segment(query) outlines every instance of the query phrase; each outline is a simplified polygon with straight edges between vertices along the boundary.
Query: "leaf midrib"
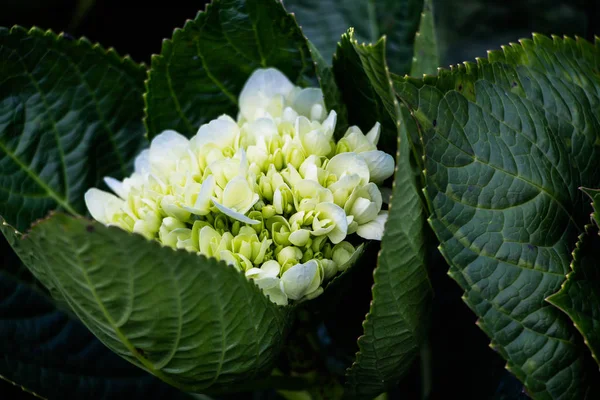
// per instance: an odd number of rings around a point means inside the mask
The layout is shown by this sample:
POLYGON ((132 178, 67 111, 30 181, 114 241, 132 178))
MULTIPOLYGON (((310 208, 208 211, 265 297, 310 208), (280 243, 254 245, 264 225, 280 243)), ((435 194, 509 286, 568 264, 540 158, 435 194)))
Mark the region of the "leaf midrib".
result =
MULTIPOLYGON (((561 208, 571 221, 580 233, 581 229, 567 208, 547 189, 531 181, 497 166, 489 164, 482 159, 478 158, 464 150, 452 142, 445 136, 441 134, 437 128, 431 128, 436 132, 436 136, 441 138, 449 144, 465 155, 476 163, 487 166, 492 169, 503 173, 516 179, 524 182, 544 193, 561 208)), ((472 143, 465 137, 463 137, 470 145, 472 143)), ((455 168, 453 167, 443 166, 447 168, 455 168)), ((439 165, 443 165, 440 161, 439 165)), ((430 120, 427 121, 431 124, 430 120)))
MULTIPOLYGON (((152 373, 164 381, 175 387, 180 387, 176 382, 160 370, 155 369, 154 364, 140 355, 139 353, 126 336, 117 325, 106 308, 103 302, 98 295, 94 287, 87 271, 83 266, 84 265, 80 257, 81 249, 71 252, 76 259, 75 267, 80 270, 84 277, 88 287, 96 303, 109 325, 117 335, 121 342, 134 356, 145 367, 152 373)), ((60 286, 61 292, 65 297, 71 299, 70 303, 72 302, 76 304, 68 293, 64 288, 59 280, 54 280, 57 285, 60 286)), ((86 309, 82 307, 75 307, 93 320, 97 318, 92 317, 86 309)), ((77 243, 68 242, 71 248, 77 248, 77 243)))
POLYGON ((51 198, 54 200, 67 211, 74 215, 79 215, 64 198, 63 198, 51 188, 35 173, 8 149, 6 147, 4 143, 0 140, 0 149, 6 154, 24 171, 43 189, 45 190, 48 195, 43 198, 51 198))
MULTIPOLYGON (((61 161, 62 172, 65 188, 64 198, 61 205, 68 204, 69 202, 69 196, 70 188, 66 166, 64 152, 60 138, 60 134, 56 125, 56 122, 49 106, 44 92, 41 89, 37 82, 33 77, 24 60, 19 53, 12 49, 9 49, 11 53, 16 56, 22 66, 23 70, 38 93, 46 110, 46 114, 51 123, 56 143, 57 149, 59 153, 61 161)), ((69 206, 66 210, 72 213, 73 209, 69 206)), ((16 161, 16 155, 12 154, 11 158, 16 161)), ((25 165, 23 163, 19 162, 20 167, 25 165)), ((42 182, 39 178, 35 182, 42 182)), ((46 190, 50 188, 46 185, 45 186, 46 190)), ((34 172, 28 169, 28 173, 34 172)), ((3 144, 3 147, 6 152, 6 148, 3 144)), ((76 212, 74 215, 78 215, 76 212)), ((54 191, 51 192, 56 194, 54 191)))

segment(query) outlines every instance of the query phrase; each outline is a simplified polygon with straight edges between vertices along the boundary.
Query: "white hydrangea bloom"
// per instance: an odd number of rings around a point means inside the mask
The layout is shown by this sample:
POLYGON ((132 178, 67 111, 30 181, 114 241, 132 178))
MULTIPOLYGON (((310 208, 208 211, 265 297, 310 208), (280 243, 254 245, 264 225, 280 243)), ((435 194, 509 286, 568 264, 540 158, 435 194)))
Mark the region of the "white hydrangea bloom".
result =
POLYGON ((199 127, 197 133, 189 139, 170 129, 154 137, 149 148, 136 157, 134 174, 121 181, 106 176, 105 183, 115 194, 92 188, 84 196, 90 213, 98 222, 141 234, 166 246, 198 253, 218 259, 241 271, 251 280, 276 304, 285 305, 290 301, 302 301, 316 297, 323 292, 322 284, 347 267, 356 249, 347 239, 355 234, 364 239, 381 240, 387 216, 379 186, 394 173, 394 160, 390 155, 377 149, 381 128, 378 122, 366 135, 353 125, 337 143, 333 140, 338 117, 335 110, 326 110, 321 89, 296 87, 278 70, 270 68, 254 71, 239 96, 240 111, 237 120, 223 115, 199 127))

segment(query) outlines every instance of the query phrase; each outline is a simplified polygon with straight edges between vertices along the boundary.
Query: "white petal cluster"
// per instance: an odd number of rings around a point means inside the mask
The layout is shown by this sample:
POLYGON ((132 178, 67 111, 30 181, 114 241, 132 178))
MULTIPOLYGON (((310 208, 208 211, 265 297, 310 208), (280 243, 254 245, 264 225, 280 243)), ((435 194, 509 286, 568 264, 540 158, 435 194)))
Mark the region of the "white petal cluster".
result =
POLYGON ((109 177, 104 180, 115 194, 92 188, 84 195, 87 206, 93 218, 107 225, 113 225, 158 241, 164 245, 217 258, 242 271, 259 286, 272 301, 282 305, 316 297, 323 291, 322 284, 343 269, 356 249, 345 238, 353 234, 366 239, 381 240, 387 212, 382 210, 382 196, 378 185, 394 173, 394 159, 376 148, 381 129, 378 123, 366 134, 353 125, 336 144, 333 137, 336 124, 336 111, 326 112, 321 89, 296 87, 278 70, 270 68, 254 71, 239 96, 240 109, 237 121, 225 115, 201 126, 195 136, 189 139, 174 131, 164 131, 153 139, 149 149, 143 151, 135 160, 135 172, 121 182, 109 177))

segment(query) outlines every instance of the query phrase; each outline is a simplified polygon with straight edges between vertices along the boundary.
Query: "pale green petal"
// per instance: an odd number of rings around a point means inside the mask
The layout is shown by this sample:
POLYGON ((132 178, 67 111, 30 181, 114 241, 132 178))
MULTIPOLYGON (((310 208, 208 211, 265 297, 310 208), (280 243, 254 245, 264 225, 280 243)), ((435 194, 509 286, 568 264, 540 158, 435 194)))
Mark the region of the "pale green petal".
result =
POLYGON ((394 160, 392 156, 382 151, 376 150, 364 152, 359 154, 368 166, 370 174, 370 181, 380 185, 383 181, 393 175, 394 171, 394 160))
POLYGON ((320 122, 324 116, 324 112, 325 108, 322 90, 318 88, 306 88, 292 92, 292 98, 290 101, 292 108, 299 114, 309 118, 318 120, 320 122), (319 105, 322 111, 316 115, 311 115, 315 105, 319 105))
POLYGON ((319 217, 324 216, 332 221, 335 225, 334 229, 327 234, 333 244, 336 244, 343 240, 347 235, 348 225, 346 214, 342 208, 332 202, 325 202, 318 204, 315 210, 319 215, 319 217))
POLYGON ((253 191, 248 182, 244 177, 238 176, 231 180, 226 186, 223 192, 222 199, 222 204, 226 207, 242 214, 245 214, 259 199, 258 195, 253 191))
POLYGON ((334 246, 332 250, 332 257, 336 264, 340 266, 344 265, 352 256, 354 254, 355 250, 354 246, 348 242, 342 241, 334 246))
POLYGON ((323 120, 322 127, 330 139, 333 135, 337 121, 337 113, 333 110, 331 110, 327 118, 326 118, 324 122, 323 120))
POLYGON ((125 201, 112 194, 95 188, 91 188, 85 193, 84 197, 86 205, 92 217, 99 222, 106 224, 110 224, 113 220, 114 215, 122 210, 122 208, 125 204, 125 201))
POLYGON ((234 142, 239 134, 239 126, 232 120, 223 118, 219 118, 211 121, 208 123, 201 126, 195 136, 191 139, 190 143, 192 148, 199 150, 208 143, 213 143, 222 149, 226 147, 230 147, 234 145, 234 142))
POLYGON ((213 250, 213 244, 217 245, 221 240, 221 235, 210 226, 203 226, 199 233, 199 248, 201 253, 209 257, 214 257, 217 255, 213 250))
POLYGON ((310 260, 309 262, 302 264, 296 264, 282 274, 280 285, 282 290, 287 296, 289 298, 293 300, 298 300, 305 296, 318 273, 318 265, 316 260, 310 260))
POLYGON ((336 262, 332 260, 328 259, 322 259, 318 261, 322 265, 323 269, 324 276, 324 280, 328 280, 330 279, 337 274, 338 270, 338 268, 336 262))
POLYGON ((234 219, 244 223, 252 224, 256 224, 261 222, 250 218, 241 213, 231 209, 224 206, 219 203, 213 198, 212 201, 215 206, 219 211, 228 216, 234 219))
POLYGON ((223 250, 219 252, 219 256, 218 258, 222 261, 223 261, 229 265, 232 266, 241 271, 242 270, 242 266, 239 260, 238 259, 231 251, 227 250, 223 250))
POLYGON ((189 140, 184 136, 173 130, 166 130, 153 138, 148 155, 151 169, 154 173, 158 172, 162 174, 171 169, 176 165, 178 161, 186 155, 189 148, 189 140))
POLYGON ((370 178, 370 172, 367 164, 362 157, 355 153, 348 152, 339 154, 330 159, 326 168, 329 172, 334 174, 339 179, 346 175, 357 174, 361 179, 360 184, 363 185, 369 182, 370 178))
POLYGON ((215 181, 214 176, 210 175, 204 181, 201 186, 201 188, 196 201, 194 205, 194 209, 198 211, 193 213, 199 215, 207 215, 210 211, 211 201, 216 185, 215 181))
POLYGON ((109 188, 118 196, 122 199, 126 199, 127 197, 128 192, 127 188, 123 185, 123 182, 117 180, 111 177, 104 177, 104 181, 109 188))
POLYGON ((262 264, 260 270, 267 276, 275 277, 279 275, 281 268, 281 267, 277 261, 273 260, 269 260, 262 264))
POLYGON ((263 290, 267 290, 272 288, 276 288, 280 290, 280 279, 277 277, 265 277, 267 276, 253 279, 254 283, 261 289, 263 290))
POLYGON ((270 300, 276 304, 284 306, 288 304, 288 299, 287 295, 283 292, 280 285, 264 290, 263 292, 268 296, 270 300))
POLYGON ((255 70, 245 84, 240 94, 239 99, 240 113, 247 121, 252 121, 265 115, 275 97, 280 96, 285 99, 294 88, 294 86, 286 76, 278 70, 273 68, 255 70))
POLYGON ((250 135, 254 144, 258 138, 261 137, 268 139, 278 135, 278 128, 274 120, 270 118, 259 118, 254 121, 248 123, 244 126, 246 130, 250 135))
POLYGON ((380 123, 376 122, 372 129, 368 132, 366 136, 369 141, 374 145, 376 146, 378 143, 380 137, 381 127, 380 123))
POLYGON ((291 233, 289 236, 288 240, 293 244, 296 246, 302 247, 306 245, 310 237, 310 233, 308 230, 304 229, 300 229, 291 233))
POLYGON ((386 221, 387 221, 388 213, 387 211, 382 211, 375 219, 365 224, 358 226, 357 233, 360 236, 366 239, 373 240, 381 240, 383 234, 386 221))
POLYGON ((149 150, 145 149, 135 158, 134 165, 134 172, 142 175, 150 173, 150 171, 149 150))

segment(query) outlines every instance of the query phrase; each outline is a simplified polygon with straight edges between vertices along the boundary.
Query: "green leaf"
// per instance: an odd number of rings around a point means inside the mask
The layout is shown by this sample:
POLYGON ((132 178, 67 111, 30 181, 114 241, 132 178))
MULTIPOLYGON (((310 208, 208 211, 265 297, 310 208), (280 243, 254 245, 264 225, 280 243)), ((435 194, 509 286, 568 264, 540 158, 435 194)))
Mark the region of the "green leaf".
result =
POLYGON ((384 69, 386 65, 386 57, 385 53, 386 43, 385 37, 381 38, 375 45, 359 45, 354 35, 354 31, 351 27, 342 37, 333 60, 333 72, 344 103, 347 109, 348 121, 349 125, 358 125, 365 133, 377 122, 381 122, 382 130, 378 147, 393 155, 396 153, 398 129, 396 124, 397 106, 397 100, 390 95, 390 77, 388 72, 384 69), (358 53, 357 48, 366 49, 358 53))
POLYGON ((0 214, 19 230, 25 230, 33 220, 45 216, 50 210, 58 208, 74 213, 85 213, 83 193, 87 188, 100 185, 103 176, 124 177, 129 173, 134 157, 145 144, 142 121, 144 68, 127 58, 121 58, 112 50, 107 51, 83 39, 73 40, 34 28, 28 31, 17 27, 8 30, 0 27, 0 180, 0 214))
POLYGON ((592 200, 593 212, 591 216, 593 220, 600 228, 600 189, 581 188, 592 200))
MULTIPOLYGON (((350 73, 346 76, 335 75, 344 80, 354 79, 360 93, 370 93, 372 97, 355 98, 353 106, 367 114, 372 110, 368 107, 379 107, 378 118, 384 128, 382 138, 398 140, 398 153, 396 157, 396 168, 389 214, 378 260, 378 265, 374 272, 373 298, 370 310, 363 325, 364 333, 358 340, 359 351, 355 362, 347 372, 347 386, 351 394, 369 399, 394 386, 407 371, 419 353, 420 345, 427 336, 428 317, 431 303, 431 289, 424 263, 425 251, 423 232, 425 218, 411 161, 412 147, 408 138, 408 131, 405 118, 412 123, 406 109, 402 113, 392 88, 385 61, 385 39, 380 40, 374 45, 359 45, 354 41, 351 31, 344 36, 336 54, 337 60, 334 65, 337 74, 350 73), (342 60, 351 60, 351 64, 341 64, 342 60), (343 65, 349 66, 347 71, 343 70, 343 65)), ((379 146, 387 150, 388 146, 379 146)))
POLYGON ((7 274, 3 269, 9 265, 4 265, 0 275, 0 376, 24 388, 28 391, 47 398, 64 398, 66 392, 72 398, 133 398, 156 399, 166 398, 189 399, 188 395, 169 386, 138 368, 128 363, 109 350, 79 322, 55 307, 51 300, 27 284, 7 274))
POLYGON ((295 14, 305 34, 323 55, 324 59, 330 59, 334 53, 340 37, 349 27, 354 27, 358 41, 375 43, 383 34, 387 36, 389 45, 388 58, 390 68, 396 73, 404 74, 409 72, 413 53, 413 44, 419 23, 420 14, 423 9, 423 0, 385 0, 381 1, 369 0, 352 0, 348 1, 326 0, 283 0, 286 8, 295 14))
POLYGON ((164 41, 161 54, 153 57, 147 86, 146 103, 146 125, 150 138, 169 128, 188 136, 196 134, 200 126, 224 113, 236 117, 238 110, 237 98, 249 76, 257 68, 276 67, 297 85, 305 86, 314 80, 314 68, 306 41, 293 16, 287 14, 279 0, 214 0, 193 20, 187 22, 183 29, 176 29, 171 40, 164 41))
POLYGON ((268 375, 280 350, 287 325, 287 309, 276 306, 252 283, 236 270, 221 262, 183 251, 176 251, 117 228, 108 228, 95 222, 58 213, 36 224, 26 236, 13 243, 19 255, 33 251, 41 257, 27 265, 38 275, 43 275, 45 284, 57 289, 82 322, 108 347, 122 357, 172 385, 186 391, 229 391, 251 386, 268 375))
POLYGON ((583 40, 561 39, 534 35, 533 40, 524 40, 489 53, 489 59, 479 59, 477 64, 467 63, 422 81, 410 78, 396 80, 397 95, 408 105, 418 124, 425 146, 426 195, 431 213, 430 223, 441 243, 440 249, 451 267, 449 273, 465 291, 464 300, 479 317, 478 325, 492 338, 492 345, 508 362, 506 367, 524 383, 533 398, 598 399, 598 369, 589 367, 591 358, 578 333, 562 312, 544 301, 559 289, 569 271, 572 250, 588 219, 584 197, 577 187, 600 185, 600 148, 596 145, 600 126, 600 80, 597 75, 600 53, 597 47, 583 40))
POLYGON ((346 106, 343 102, 342 96, 335 80, 332 67, 328 65, 316 47, 310 42, 308 42, 309 48, 313 59, 315 63, 315 67, 319 84, 323 93, 324 101, 327 110, 335 110, 337 114, 337 121, 334 136, 338 141, 344 135, 348 127, 348 119, 346 106))
POLYGON ((420 77, 425 74, 435 75, 440 64, 434 17, 434 7, 431 0, 425 0, 424 3, 419 29, 415 36, 414 51, 410 75, 416 77, 420 77))
MULTIPOLYGON (((572 272, 567 275, 567 279, 559 292, 548 297, 547 301, 564 311, 572 320, 576 328, 580 331, 596 362, 600 364, 600 253, 600 238, 596 229, 589 229, 590 233, 581 236, 574 252, 574 258, 571 265, 572 272)), ((597 212, 597 198, 599 191, 595 190, 584 189, 585 192, 593 196, 594 202, 595 216, 597 212)))

